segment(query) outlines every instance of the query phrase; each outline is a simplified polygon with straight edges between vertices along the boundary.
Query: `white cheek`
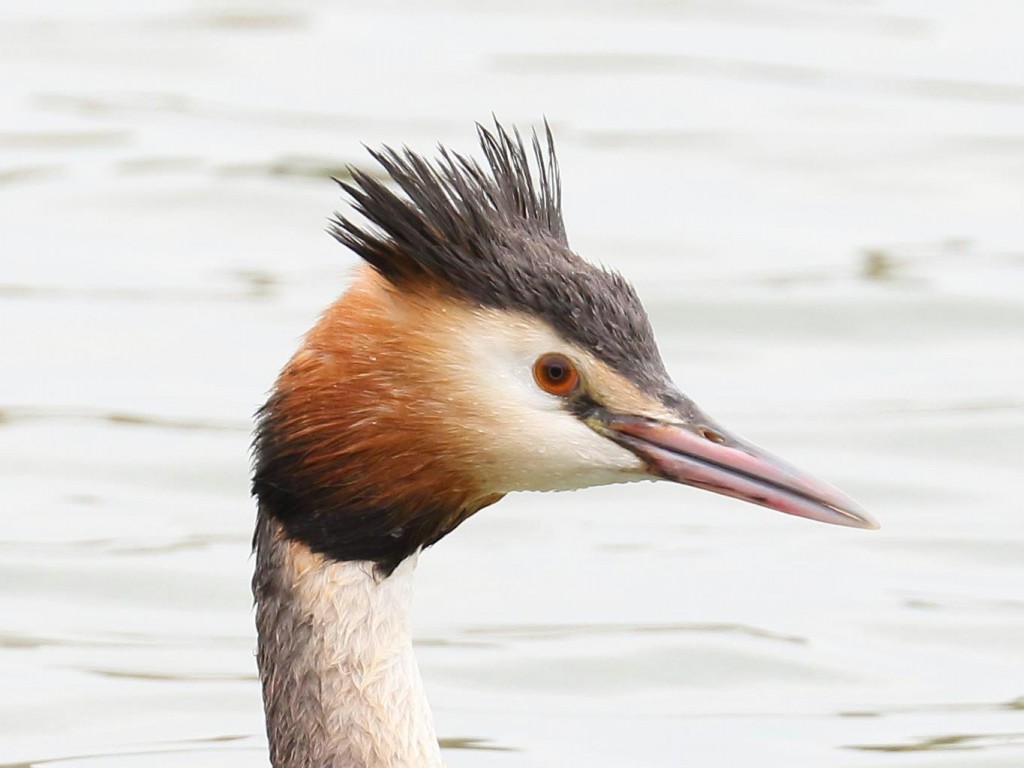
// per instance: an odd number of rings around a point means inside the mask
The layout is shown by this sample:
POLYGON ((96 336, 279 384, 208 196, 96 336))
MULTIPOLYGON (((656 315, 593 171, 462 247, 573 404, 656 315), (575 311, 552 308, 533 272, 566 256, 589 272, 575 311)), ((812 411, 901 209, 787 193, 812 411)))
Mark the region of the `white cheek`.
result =
POLYGON ((563 398, 543 392, 534 381, 532 368, 536 358, 547 352, 565 351, 566 342, 533 327, 505 324, 497 332, 475 335, 467 343, 473 347, 474 371, 480 373, 466 390, 473 398, 472 411, 486 421, 489 440, 483 451, 489 455, 488 470, 496 491, 535 490, 566 490, 642 479, 643 464, 634 454, 598 434, 566 410, 563 398))

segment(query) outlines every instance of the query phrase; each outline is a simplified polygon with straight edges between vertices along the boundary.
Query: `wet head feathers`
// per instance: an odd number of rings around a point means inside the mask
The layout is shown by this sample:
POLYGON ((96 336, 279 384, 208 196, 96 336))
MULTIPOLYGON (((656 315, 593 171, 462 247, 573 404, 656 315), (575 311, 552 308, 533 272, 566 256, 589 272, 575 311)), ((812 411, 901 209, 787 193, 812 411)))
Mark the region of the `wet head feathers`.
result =
POLYGON ((585 348, 646 391, 659 392, 668 380, 645 312, 632 286, 618 274, 587 263, 569 249, 562 217, 559 169, 550 130, 545 124, 544 141, 534 131, 529 149, 517 130, 510 132, 497 123, 493 131, 477 126, 486 165, 441 147, 438 159, 430 161, 408 149, 370 151, 392 181, 390 185, 353 168, 351 183, 339 182, 365 223, 338 213, 330 224, 331 234, 365 260, 397 288, 408 291, 429 288, 477 306, 523 313, 544 321, 560 336, 585 348))

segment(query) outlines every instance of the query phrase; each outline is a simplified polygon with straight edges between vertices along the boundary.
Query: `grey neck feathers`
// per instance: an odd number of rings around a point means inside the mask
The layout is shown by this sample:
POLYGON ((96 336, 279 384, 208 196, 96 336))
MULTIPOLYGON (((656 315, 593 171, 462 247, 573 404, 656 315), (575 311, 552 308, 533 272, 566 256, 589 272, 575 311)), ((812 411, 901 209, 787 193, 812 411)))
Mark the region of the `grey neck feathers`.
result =
POLYGON ((274 768, 443 768, 429 708, 412 649, 408 620, 415 555, 405 560, 385 579, 375 573, 372 562, 334 562, 283 536, 282 525, 260 511, 254 539, 256 566, 253 581, 258 637, 258 664, 262 683, 271 761, 274 768))

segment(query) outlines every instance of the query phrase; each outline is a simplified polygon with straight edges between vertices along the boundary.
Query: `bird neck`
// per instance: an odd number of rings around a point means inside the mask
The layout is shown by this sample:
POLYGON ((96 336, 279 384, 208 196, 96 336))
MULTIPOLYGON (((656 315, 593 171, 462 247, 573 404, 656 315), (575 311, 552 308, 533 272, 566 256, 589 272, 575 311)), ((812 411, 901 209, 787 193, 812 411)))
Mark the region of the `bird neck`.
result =
POLYGON ((256 568, 253 581, 258 637, 258 663, 262 683, 271 761, 274 768, 443 768, 429 706, 412 649, 409 621, 413 577, 417 556, 408 557, 385 578, 371 562, 332 560, 285 536, 284 527, 261 509, 255 535, 256 568))

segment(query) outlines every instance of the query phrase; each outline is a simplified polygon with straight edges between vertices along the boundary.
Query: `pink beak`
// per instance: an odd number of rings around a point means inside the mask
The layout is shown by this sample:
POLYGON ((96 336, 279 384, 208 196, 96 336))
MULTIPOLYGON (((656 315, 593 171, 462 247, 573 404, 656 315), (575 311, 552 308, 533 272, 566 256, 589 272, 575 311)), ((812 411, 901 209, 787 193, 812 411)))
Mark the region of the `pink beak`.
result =
POLYGON ((828 523, 866 529, 878 529, 878 523, 852 499, 830 485, 798 470, 754 445, 731 436, 716 427, 686 425, 653 421, 637 417, 612 414, 606 411, 600 420, 606 435, 630 450, 646 462, 652 475, 668 480, 701 488, 794 515, 828 523))

